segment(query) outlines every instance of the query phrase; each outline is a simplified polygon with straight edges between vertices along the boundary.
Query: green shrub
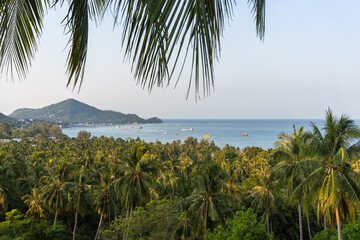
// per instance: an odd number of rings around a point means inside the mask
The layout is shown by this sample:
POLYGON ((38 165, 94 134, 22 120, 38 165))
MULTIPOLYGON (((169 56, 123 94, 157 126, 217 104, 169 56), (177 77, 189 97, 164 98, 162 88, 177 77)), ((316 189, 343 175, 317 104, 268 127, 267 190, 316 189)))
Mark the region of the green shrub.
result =
POLYGON ((214 229, 214 233, 209 230, 205 233, 204 239, 209 240, 222 240, 226 239, 231 240, 251 240, 255 239, 260 240, 272 239, 272 235, 267 234, 265 225, 258 222, 257 219, 256 213, 250 208, 245 211, 245 207, 242 210, 237 212, 233 219, 226 220, 225 228, 221 224, 214 229))
POLYGON ((325 229, 320 232, 319 232, 315 235, 314 236, 312 240, 337 240, 337 231, 333 229, 327 228, 325 229))

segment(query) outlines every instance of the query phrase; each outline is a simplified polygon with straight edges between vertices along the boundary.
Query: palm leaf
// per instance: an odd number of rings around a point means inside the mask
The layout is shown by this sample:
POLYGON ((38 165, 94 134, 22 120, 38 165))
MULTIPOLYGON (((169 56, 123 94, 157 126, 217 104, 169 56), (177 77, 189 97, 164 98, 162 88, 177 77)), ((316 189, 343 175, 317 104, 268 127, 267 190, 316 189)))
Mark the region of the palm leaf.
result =
POLYGON ((48 3, 48 0, 34 0, 30 1, 26 0, 3 0, 0 4, 0 60, 1 72, 6 72, 6 74, 10 74, 13 79, 15 71, 17 73, 18 77, 23 78, 26 76, 27 72, 38 46, 37 42, 42 32, 43 25, 42 23, 44 15, 44 11, 48 3))
POLYGON ((72 81, 74 88, 80 79, 80 87, 84 76, 87 52, 89 20, 92 18, 96 20, 102 16, 103 12, 104 0, 77 0, 75 1, 70 1, 68 13, 64 20, 66 22, 65 27, 70 34, 69 44, 71 48, 68 55, 67 62, 67 72, 69 76, 67 85, 69 86, 72 81))
MULTIPOLYGON (((230 19, 235 0, 218 0, 210 1, 202 0, 188 1, 166 0, 151 1, 139 0, 127 1, 113 0, 111 1, 115 14, 115 20, 121 20, 124 27, 122 43, 125 49, 125 55, 130 59, 135 78, 142 87, 151 91, 154 86, 163 86, 164 83, 168 85, 176 72, 179 78, 188 57, 191 61, 191 70, 187 98, 192 84, 195 88, 195 98, 199 97, 199 91, 202 85, 205 95, 209 94, 214 78, 214 63, 220 55, 220 39, 223 33, 225 19, 230 19), (180 70, 176 67, 180 63, 180 70)), ((263 39, 265 27, 265 0, 249 0, 248 2, 255 16, 258 36, 263 39)))

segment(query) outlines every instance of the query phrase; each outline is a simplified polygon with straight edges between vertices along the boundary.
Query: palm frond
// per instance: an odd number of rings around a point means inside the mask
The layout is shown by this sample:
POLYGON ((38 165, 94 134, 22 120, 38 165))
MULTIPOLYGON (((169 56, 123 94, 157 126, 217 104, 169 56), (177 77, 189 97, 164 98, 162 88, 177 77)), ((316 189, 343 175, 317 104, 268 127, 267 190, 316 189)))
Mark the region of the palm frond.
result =
POLYGON ((36 0, 31 1, 21 0, 7 0, 1 1, 0 8, 1 9, 0 16, 0 60, 1 72, 5 72, 13 78, 15 72, 19 78, 24 78, 28 71, 29 66, 31 66, 31 62, 38 47, 38 40, 42 32, 43 26, 43 20, 45 8, 47 7, 48 1, 36 0))
MULTIPOLYGON (((131 62, 135 78, 138 84, 151 91, 154 86, 168 85, 173 77, 178 74, 177 84, 187 59, 191 60, 191 70, 187 98, 189 94, 190 89, 194 84, 195 96, 197 99, 202 85, 204 95, 208 95, 214 82, 214 64, 220 54, 221 45, 220 41, 224 28, 225 21, 231 17, 235 0, 218 0, 210 1, 202 0, 188 1, 166 0, 153 1, 137 0, 129 1, 113 0, 109 2, 114 12, 116 21, 121 21, 123 28, 122 44, 125 49, 125 54, 131 62)), ((263 40, 265 28, 265 0, 248 0, 249 4, 255 17, 258 37, 263 40)))
POLYGON ((77 84, 79 80, 80 82, 79 86, 80 86, 84 77, 85 67, 87 54, 88 36, 89 20, 92 18, 96 20, 100 19, 103 13, 104 1, 102 0, 78 0, 76 1, 70 1, 68 13, 64 20, 66 22, 65 27, 70 34, 69 44, 71 48, 68 55, 67 62, 67 72, 69 76, 67 85, 68 87, 72 81, 74 88, 77 84))
POLYGON ((251 6, 252 4, 252 13, 254 14, 256 25, 256 30, 258 37, 262 40, 264 39, 265 31, 265 0, 248 0, 248 4, 251 6))

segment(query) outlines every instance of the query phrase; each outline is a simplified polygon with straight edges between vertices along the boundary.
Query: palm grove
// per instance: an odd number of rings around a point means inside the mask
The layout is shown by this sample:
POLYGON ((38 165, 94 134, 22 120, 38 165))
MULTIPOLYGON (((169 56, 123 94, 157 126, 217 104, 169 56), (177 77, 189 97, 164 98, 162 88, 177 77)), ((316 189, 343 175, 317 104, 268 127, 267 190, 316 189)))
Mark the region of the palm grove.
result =
POLYGON ((212 142, 190 138, 183 143, 179 141, 163 144, 159 142, 146 143, 139 140, 90 137, 87 133, 81 132, 75 140, 62 135, 60 142, 41 138, 31 142, 26 140, 0 144, 0 235, 10 239, 208 239, 353 239, 359 238, 360 222, 357 214, 360 202, 359 148, 352 143, 360 136, 360 131, 353 121, 344 115, 337 119, 328 109, 323 127, 314 125, 309 133, 295 127, 291 134, 281 133, 273 149, 263 150, 257 147, 235 148, 227 145, 221 149, 212 142))

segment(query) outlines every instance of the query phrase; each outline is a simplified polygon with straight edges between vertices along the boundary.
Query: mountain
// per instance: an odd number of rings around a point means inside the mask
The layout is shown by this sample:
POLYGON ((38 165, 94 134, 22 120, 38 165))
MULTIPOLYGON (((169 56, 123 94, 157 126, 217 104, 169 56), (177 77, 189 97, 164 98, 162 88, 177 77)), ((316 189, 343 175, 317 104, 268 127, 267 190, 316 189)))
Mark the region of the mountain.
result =
POLYGON ((47 121, 59 123, 76 124, 84 123, 91 124, 126 124, 135 122, 140 123, 162 123, 162 120, 156 117, 148 119, 148 120, 141 118, 135 114, 124 114, 119 112, 108 110, 100 110, 96 108, 81 102, 74 99, 70 99, 54 104, 38 109, 31 109, 25 108, 16 110, 8 116, 19 119, 34 119, 47 121))
POLYGON ((7 116, 1 113, 0 114, 0 122, 1 122, 3 121, 8 123, 12 125, 15 124, 15 125, 18 124, 18 121, 15 119, 7 116))

